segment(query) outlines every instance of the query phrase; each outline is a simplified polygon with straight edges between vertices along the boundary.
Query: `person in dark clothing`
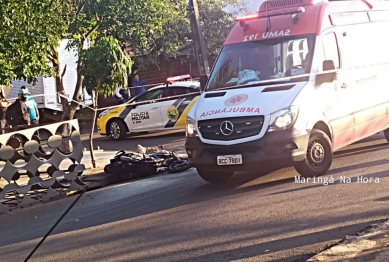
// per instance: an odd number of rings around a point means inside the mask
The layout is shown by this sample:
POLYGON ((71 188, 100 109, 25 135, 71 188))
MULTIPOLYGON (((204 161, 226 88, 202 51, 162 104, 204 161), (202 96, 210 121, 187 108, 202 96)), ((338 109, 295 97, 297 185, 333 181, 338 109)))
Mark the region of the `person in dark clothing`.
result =
POLYGON ((144 86, 145 83, 142 79, 141 81, 138 74, 134 74, 133 81, 132 80, 132 85, 134 88, 135 92, 135 96, 141 94, 145 92, 146 90, 144 86))
POLYGON ((21 125, 30 125, 30 116, 27 110, 27 108, 24 102, 27 100, 28 92, 23 89, 19 89, 18 99, 16 99, 14 103, 7 107, 6 114, 6 118, 7 122, 10 127, 15 127, 21 125))

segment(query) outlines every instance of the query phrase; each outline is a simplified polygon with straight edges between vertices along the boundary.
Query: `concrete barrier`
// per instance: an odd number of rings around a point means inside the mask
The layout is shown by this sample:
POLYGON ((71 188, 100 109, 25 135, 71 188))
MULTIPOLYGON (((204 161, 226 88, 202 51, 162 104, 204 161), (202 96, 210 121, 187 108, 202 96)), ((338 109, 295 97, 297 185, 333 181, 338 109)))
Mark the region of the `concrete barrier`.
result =
POLYGON ((60 194, 79 189, 86 186, 79 178, 79 177, 86 168, 81 162, 83 155, 81 139, 79 130, 78 119, 44 125, 42 125, 1 135, 0 136, 0 213, 16 208, 21 207, 59 196, 60 194), (66 153, 62 150, 63 140, 70 141, 71 149, 69 153, 66 153), (68 127, 67 136, 63 136, 62 129, 68 127))

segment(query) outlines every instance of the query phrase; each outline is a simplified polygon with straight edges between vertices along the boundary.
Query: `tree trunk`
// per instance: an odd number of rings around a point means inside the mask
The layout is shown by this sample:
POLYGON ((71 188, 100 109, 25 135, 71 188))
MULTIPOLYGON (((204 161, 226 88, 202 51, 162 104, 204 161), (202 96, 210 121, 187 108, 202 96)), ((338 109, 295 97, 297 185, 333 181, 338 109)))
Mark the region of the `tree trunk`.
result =
MULTIPOLYGON (((61 95, 60 98, 62 109, 62 114, 59 114, 61 122, 62 121, 69 120, 69 116, 68 111, 69 113, 68 101, 66 93, 64 89, 63 82, 63 73, 60 69, 59 56, 58 48, 54 48, 52 53, 51 55, 53 59, 52 60, 53 66, 55 70, 55 77, 56 87, 57 93, 61 95)), ((62 137, 66 137, 62 139, 62 141, 61 150, 65 153, 71 153, 72 151, 72 147, 70 141, 71 127, 67 124, 68 125, 64 125, 62 130, 61 131, 62 137)))
MULTIPOLYGON (((81 69, 82 65, 81 61, 79 60, 77 64, 77 69, 76 67, 77 73, 77 80, 75 88, 73 95, 72 101, 69 107, 69 111, 68 116, 69 114, 69 119, 73 119, 74 116, 77 109, 79 105, 78 103, 81 101, 80 96, 80 94, 82 90, 83 78, 81 73, 81 69)), ((81 41, 81 46, 84 46, 85 40, 85 39, 81 41)), ((82 48, 78 50, 78 52, 79 54, 82 50, 82 48)))
POLYGON ((94 105, 93 120, 92 120, 90 133, 89 140, 90 150, 92 167, 95 168, 96 168, 95 158, 94 154, 93 143, 93 137, 95 124, 96 120, 98 103, 98 90, 100 85, 100 81, 98 81, 97 86, 95 90, 94 105))
MULTIPOLYGON (((63 74, 66 72, 61 72, 60 70, 59 55, 58 48, 53 48, 53 51, 51 55, 52 59, 50 59, 55 69, 56 77, 55 76, 56 86, 57 92, 61 95, 60 99, 62 107, 62 114, 59 115, 59 121, 69 120, 73 119, 76 111, 79 105, 78 102, 80 102, 80 93, 82 86, 83 79, 81 73, 81 65, 77 63, 77 81, 74 92, 72 96, 72 100, 69 105, 68 98, 63 85, 63 74)), ((67 153, 70 153, 72 149, 71 144, 69 139, 63 139, 62 146, 62 150, 67 153)), ((71 130, 68 124, 62 131, 62 136, 69 137, 71 130)), ((81 48, 79 48, 78 53, 81 51, 85 41, 85 39, 81 41, 81 48)))

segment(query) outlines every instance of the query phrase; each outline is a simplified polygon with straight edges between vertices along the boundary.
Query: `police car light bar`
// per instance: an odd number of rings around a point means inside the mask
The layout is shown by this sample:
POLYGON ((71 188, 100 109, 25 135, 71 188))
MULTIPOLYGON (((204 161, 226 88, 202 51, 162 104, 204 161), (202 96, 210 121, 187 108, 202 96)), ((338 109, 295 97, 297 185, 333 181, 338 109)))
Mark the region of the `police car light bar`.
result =
POLYGON ((167 82, 170 82, 177 81, 190 78, 190 75, 188 74, 186 75, 182 75, 173 77, 169 77, 167 78, 167 82))
POLYGON ((305 8, 303 7, 293 7, 291 8, 287 8, 280 10, 264 12, 252 14, 234 18, 235 22, 243 22, 256 19, 263 18, 278 16, 286 15, 291 14, 295 14, 305 12, 305 8))

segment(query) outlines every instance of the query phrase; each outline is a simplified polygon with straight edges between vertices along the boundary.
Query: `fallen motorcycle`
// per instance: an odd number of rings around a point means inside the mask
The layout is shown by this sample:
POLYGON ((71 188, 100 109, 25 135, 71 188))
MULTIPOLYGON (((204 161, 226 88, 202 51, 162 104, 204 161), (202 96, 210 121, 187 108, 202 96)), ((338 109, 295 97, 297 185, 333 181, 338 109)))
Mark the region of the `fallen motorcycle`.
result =
POLYGON ((164 150, 162 146, 157 145, 158 149, 150 153, 150 148, 148 148, 138 145, 138 150, 141 154, 129 153, 122 150, 117 152, 113 159, 110 160, 110 164, 106 165, 103 171, 108 174, 124 174, 128 175, 130 179, 133 178, 148 176, 161 171, 167 171, 170 173, 178 173, 187 170, 192 167, 189 163, 187 158, 181 158, 173 151, 164 150))

